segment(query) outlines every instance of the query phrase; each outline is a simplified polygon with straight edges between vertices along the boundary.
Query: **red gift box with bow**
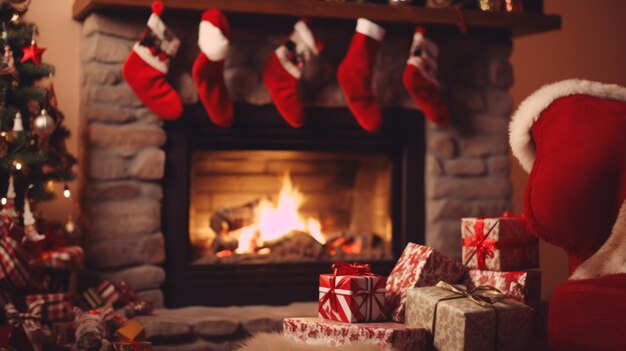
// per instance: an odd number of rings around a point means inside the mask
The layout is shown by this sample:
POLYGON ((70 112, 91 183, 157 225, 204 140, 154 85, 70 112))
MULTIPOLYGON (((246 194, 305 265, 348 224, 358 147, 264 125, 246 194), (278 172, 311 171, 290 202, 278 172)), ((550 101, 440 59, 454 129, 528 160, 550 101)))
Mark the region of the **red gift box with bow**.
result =
POLYGON ((509 215, 507 217, 491 218, 461 218, 462 232, 462 259, 466 266, 472 269, 499 271, 513 271, 537 268, 539 264, 539 258, 538 239, 527 231, 523 217, 517 217, 509 215))
POLYGON ((321 274, 319 280, 319 298, 318 311, 321 318, 351 323, 381 321, 386 319, 385 312, 384 296, 385 292, 386 278, 372 273, 368 264, 348 264, 344 262, 337 262, 332 265, 333 274, 321 274))

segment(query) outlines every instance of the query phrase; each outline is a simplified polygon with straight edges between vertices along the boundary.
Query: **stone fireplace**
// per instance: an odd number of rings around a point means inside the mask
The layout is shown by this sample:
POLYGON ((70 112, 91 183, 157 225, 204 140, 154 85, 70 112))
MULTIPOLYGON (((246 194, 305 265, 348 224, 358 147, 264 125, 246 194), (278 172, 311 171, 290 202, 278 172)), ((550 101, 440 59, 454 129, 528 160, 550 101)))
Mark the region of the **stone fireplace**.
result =
MULTIPOLYGON (((100 12, 89 15, 82 24, 82 112, 86 125, 85 245, 89 268, 102 278, 127 281, 145 298, 169 307, 193 304, 219 305, 258 302, 275 303, 298 300, 278 294, 273 299, 257 295, 246 302, 233 293, 245 277, 260 276, 283 286, 301 274, 313 277, 327 269, 332 258, 304 266, 296 273, 287 269, 301 264, 262 265, 263 269, 245 273, 249 266, 193 264, 195 235, 210 228, 210 220, 219 207, 238 207, 267 195, 265 190, 251 196, 252 190, 234 186, 241 194, 230 194, 229 200, 215 203, 215 189, 224 189, 222 173, 233 175, 234 168, 218 170, 215 162, 248 159, 284 165, 263 176, 273 177, 291 162, 294 181, 304 176, 293 163, 308 158, 315 160, 298 166, 316 168, 322 162, 339 161, 330 172, 345 172, 342 176, 317 184, 320 191, 331 191, 333 185, 345 191, 359 192, 358 179, 371 180, 372 168, 359 170, 359 164, 377 161, 387 167, 385 205, 374 212, 387 212, 389 223, 374 224, 368 230, 390 238, 379 259, 371 260, 380 273, 386 274, 408 240, 422 242, 456 258, 460 258, 460 216, 493 216, 510 209, 511 186, 508 179, 507 128, 513 100, 507 91, 513 82, 512 68, 508 61, 511 50, 511 33, 505 30, 477 30, 463 36, 454 28, 435 27, 428 33, 440 47, 440 73, 453 119, 453 127, 442 129, 427 123, 400 83, 412 34, 411 26, 390 25, 376 65, 374 88, 386 115, 383 131, 371 134, 361 131, 351 117, 334 76, 354 29, 353 21, 319 20, 312 28, 326 45, 324 54, 307 67, 302 84, 307 106, 308 124, 301 130, 290 129, 279 117, 259 76, 264 59, 288 36, 293 21, 280 17, 228 14, 232 29, 231 50, 226 61, 225 80, 235 102, 235 125, 228 130, 212 126, 198 100, 189 70, 199 50, 197 46, 197 25, 175 11, 166 19, 183 43, 168 75, 186 106, 182 120, 165 124, 139 101, 121 78, 121 65, 143 31, 147 15, 100 12), (193 182, 203 182, 206 193, 189 190, 193 182), (230 275, 242 278, 225 288, 230 275), (216 295, 229 295, 233 298, 215 302, 216 295), (302 152, 294 157, 287 152, 302 152)), ((305 300, 314 299, 316 282, 309 280, 293 289, 305 300)), ((325 194, 318 209, 331 208, 327 202, 343 201, 325 194)), ((349 232, 351 220, 362 223, 354 212, 342 229, 349 232)), ((354 200, 338 210, 354 209, 354 200)), ((372 193, 361 201, 375 201, 372 193)), ((294 183, 306 189, 306 181, 294 183)), ((225 245, 211 254, 229 249, 225 245)))

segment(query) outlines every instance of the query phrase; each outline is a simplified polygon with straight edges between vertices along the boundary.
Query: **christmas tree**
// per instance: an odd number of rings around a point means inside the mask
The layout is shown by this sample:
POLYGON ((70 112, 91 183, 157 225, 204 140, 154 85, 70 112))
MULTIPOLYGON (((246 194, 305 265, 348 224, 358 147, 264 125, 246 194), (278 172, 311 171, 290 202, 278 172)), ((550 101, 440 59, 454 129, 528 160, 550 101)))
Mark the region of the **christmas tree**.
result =
MULTIPOLYGON (((70 245, 62 229, 49 224, 36 221, 32 211, 39 202, 53 199, 55 183, 62 183, 65 187, 64 196, 71 197, 66 183, 75 177, 72 168, 77 161, 66 149, 65 142, 70 133, 63 125, 64 116, 58 108, 52 80, 54 68, 41 62, 45 49, 37 46, 38 31, 36 25, 24 22, 22 17, 27 10, 31 0, 0 1, 0 130, 0 264, 0 348, 24 350, 52 350, 48 345, 56 344, 50 333, 50 322, 73 319, 68 294, 69 278, 71 274, 82 267, 84 260, 82 248, 70 245), (28 338, 19 338, 20 333, 28 338)), ((66 224, 66 231, 73 227, 71 220, 66 224)))
MULTIPOLYGON (((0 190, 4 187, 8 190, 10 177, 14 179, 15 199, 15 207, 23 209, 25 194, 32 203, 52 199, 55 182, 65 183, 75 177, 71 167, 76 163, 75 158, 66 150, 65 141, 70 133, 63 125, 63 114, 58 109, 52 79, 54 67, 41 62, 44 49, 37 46, 38 31, 35 24, 23 22, 22 15, 27 11, 29 1, 0 2, 0 12, 2 51, 0 59, 0 185, 0 190)), ((3 206, 9 200, 3 198, 3 206)))

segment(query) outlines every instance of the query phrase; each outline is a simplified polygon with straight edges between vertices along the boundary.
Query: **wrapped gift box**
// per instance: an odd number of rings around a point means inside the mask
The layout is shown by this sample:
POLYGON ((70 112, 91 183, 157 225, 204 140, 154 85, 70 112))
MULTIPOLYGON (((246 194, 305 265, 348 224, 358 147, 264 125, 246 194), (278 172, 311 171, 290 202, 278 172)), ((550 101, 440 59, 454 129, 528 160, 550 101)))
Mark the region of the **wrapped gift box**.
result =
POLYGON ((145 331, 143 325, 137 321, 133 320, 127 320, 124 325, 117 330, 116 334, 118 341, 145 341, 145 331))
POLYGON ((89 288, 83 292, 81 298, 79 302, 79 307, 84 310, 88 310, 95 309, 104 305, 105 303, 103 299, 97 291, 93 288, 89 288))
POLYGON ((25 301, 27 305, 30 305, 38 300, 43 300, 42 317, 42 321, 48 323, 59 322, 73 320, 74 316, 73 309, 73 305, 68 294, 66 293, 54 293, 50 294, 33 294, 25 296, 25 301))
POLYGON ((152 343, 148 341, 128 341, 126 342, 114 342, 110 345, 112 345, 112 350, 117 351, 152 351, 152 343))
MULTIPOLYGON (((512 299, 507 299, 491 304, 484 301, 482 305, 466 296, 437 286, 410 289, 407 293, 406 320, 407 325, 424 326, 432 332, 434 347, 440 351, 461 350, 465 351, 480 350, 505 350, 510 351, 527 350, 532 331, 533 309, 512 299)), ((461 285, 456 289, 465 289, 461 285)))
POLYGON ((321 274, 319 278, 319 302, 318 307, 319 317, 327 319, 353 323, 356 322, 362 322, 381 321, 386 320, 385 311, 385 292, 386 278, 381 276, 371 275, 364 276, 360 275, 347 275, 321 274))
POLYGON ((34 266, 46 268, 54 270, 65 270, 70 271, 82 269, 84 265, 84 254, 83 249, 79 246, 68 246, 57 248, 47 251, 41 253, 39 258, 32 263, 34 266))
POLYGON ((114 305, 120 300, 120 295, 117 289, 113 283, 108 280, 104 280, 96 289, 105 304, 109 304, 114 305))
POLYGON ((380 323, 345 323, 317 318, 286 318, 283 323, 283 333, 287 336, 311 344, 319 345, 336 346, 357 342, 369 343, 380 346, 386 350, 401 351, 407 350, 416 351, 427 350, 428 331, 424 328, 416 327, 410 327, 404 324, 390 322, 380 323))
POLYGON ((462 232, 462 260, 469 268, 482 270, 511 271, 537 268, 539 264, 539 258, 538 239, 530 234, 526 229, 524 219, 515 217, 502 217, 498 218, 461 218, 462 232))
POLYGON ((470 270, 465 285, 469 288, 473 288, 477 286, 483 286, 487 285, 495 287, 511 298, 531 306, 534 310, 539 307, 541 298, 541 272, 537 271, 519 271, 503 272, 476 270, 470 270))
POLYGON ((402 254, 387 280, 386 293, 386 302, 388 310, 388 316, 397 322, 404 322, 404 307, 406 299, 406 290, 413 287, 431 286, 442 280, 451 283, 456 283, 460 281, 466 273, 467 269, 460 263, 453 259, 448 257, 429 247, 411 243, 409 243, 402 254))

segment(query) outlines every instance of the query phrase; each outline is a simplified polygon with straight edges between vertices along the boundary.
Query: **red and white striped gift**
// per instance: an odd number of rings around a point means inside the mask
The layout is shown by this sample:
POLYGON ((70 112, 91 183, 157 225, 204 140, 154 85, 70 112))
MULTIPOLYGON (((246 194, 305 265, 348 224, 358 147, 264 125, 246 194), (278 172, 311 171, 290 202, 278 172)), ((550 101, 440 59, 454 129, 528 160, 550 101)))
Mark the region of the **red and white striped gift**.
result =
POLYGON ((369 265, 362 265, 367 267, 367 271, 357 272, 344 271, 344 273, 353 273, 348 275, 338 275, 342 272, 335 270, 336 274, 321 274, 319 280, 319 296, 318 311, 321 318, 352 323, 361 322, 369 322, 386 320, 385 309, 385 293, 386 277, 378 276, 369 272, 369 265))
POLYGON ((105 304, 109 304, 113 305, 120 300, 120 295, 116 287, 113 283, 108 280, 104 280, 96 289, 96 290, 100 295, 104 301, 105 304))
POLYGON ((30 276, 26 260, 19 243, 8 231, 4 225, 0 222, 0 282, 7 284, 11 287, 20 289, 24 287, 29 280, 30 276))
POLYGON ((66 293, 54 293, 50 294, 34 294, 25 296, 25 302, 29 306, 39 300, 43 300, 44 302, 42 314, 42 318, 44 322, 49 323, 73 320, 74 316, 73 311, 73 305, 68 294, 66 293))
POLYGON ((79 246, 69 246, 58 248, 43 252, 40 256, 40 260, 38 260, 37 265, 47 268, 59 270, 76 270, 81 269, 84 265, 84 254, 83 249, 79 246))

